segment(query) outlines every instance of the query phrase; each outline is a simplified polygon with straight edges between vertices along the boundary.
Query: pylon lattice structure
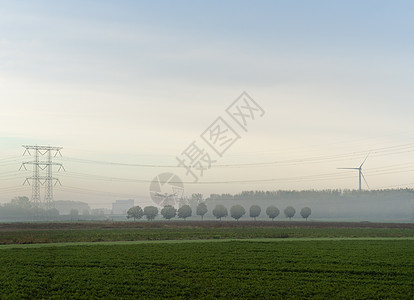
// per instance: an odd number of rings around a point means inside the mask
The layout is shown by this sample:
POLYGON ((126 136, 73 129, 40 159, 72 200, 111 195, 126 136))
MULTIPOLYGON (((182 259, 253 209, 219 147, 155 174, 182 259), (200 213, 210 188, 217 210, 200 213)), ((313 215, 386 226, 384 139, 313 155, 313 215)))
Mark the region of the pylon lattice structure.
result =
POLYGON ((59 179, 53 176, 53 166, 59 166, 58 171, 62 169, 65 170, 62 164, 60 163, 53 162, 53 158, 58 155, 62 156, 60 151, 63 147, 39 146, 34 146, 22 145, 25 149, 23 156, 27 155, 32 155, 31 150, 33 153, 34 161, 23 162, 20 168, 27 170, 26 165, 33 165, 33 176, 25 178, 23 185, 32 183, 32 203, 35 208, 39 208, 50 209, 54 207, 53 188, 57 183, 61 184, 59 179), (45 186, 44 202, 41 201, 40 190, 41 185, 45 186), (41 160, 44 156, 47 160, 41 160))

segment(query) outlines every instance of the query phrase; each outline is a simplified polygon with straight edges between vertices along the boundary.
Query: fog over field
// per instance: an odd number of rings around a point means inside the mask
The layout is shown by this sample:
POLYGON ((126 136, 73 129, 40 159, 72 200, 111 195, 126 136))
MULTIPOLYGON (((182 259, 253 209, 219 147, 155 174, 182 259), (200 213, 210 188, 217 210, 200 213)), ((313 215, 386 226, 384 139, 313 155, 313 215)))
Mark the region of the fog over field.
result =
POLYGON ((141 206, 188 203, 194 206, 192 194, 201 194, 211 211, 217 203, 227 206, 242 204, 247 212, 252 204, 261 205, 261 217, 266 219, 265 208, 275 204, 281 211, 291 204, 296 210, 296 218, 304 206, 312 207, 312 218, 349 218, 411 221, 414 217, 414 121, 412 114, 414 107, 414 42, 412 38, 414 3, 410 1, 211 1, 205 2, 183 1, 80 1, 60 2, 46 1, 2 1, 0 12, 0 202, 3 207, 17 196, 27 196, 32 202, 35 180, 37 175, 41 204, 51 197, 55 201, 79 201, 88 203, 90 210, 102 208, 109 210, 117 200, 133 199, 135 205, 141 206), (36 146, 61 147, 60 151, 39 149, 36 174, 36 146), (264 193, 264 197, 239 197, 243 192, 264 193))

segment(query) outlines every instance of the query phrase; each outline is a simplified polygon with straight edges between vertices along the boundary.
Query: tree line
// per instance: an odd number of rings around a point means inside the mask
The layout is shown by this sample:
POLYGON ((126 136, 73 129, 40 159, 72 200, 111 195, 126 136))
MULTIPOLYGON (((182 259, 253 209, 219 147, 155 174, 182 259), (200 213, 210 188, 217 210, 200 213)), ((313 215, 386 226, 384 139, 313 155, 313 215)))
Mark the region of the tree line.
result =
POLYGON ((0 205, 0 218, 6 218, 4 219, 14 218, 24 220, 30 219, 36 217, 55 217, 59 215, 59 211, 54 208, 47 209, 39 207, 35 207, 29 199, 28 197, 24 196, 13 197, 9 203, 5 203, 2 205, 0 205))
POLYGON ((414 189, 410 188, 405 188, 403 189, 368 190, 363 191, 346 189, 336 189, 314 190, 303 190, 299 191, 291 190, 263 191, 259 190, 253 191, 242 191, 241 193, 231 194, 211 194, 206 200, 220 201, 224 200, 247 200, 251 201, 285 199, 308 199, 341 199, 345 197, 365 195, 363 196, 383 197, 391 194, 394 197, 406 197, 407 194, 414 196, 414 189))
MULTIPOLYGON (((147 206, 142 209, 140 206, 134 206, 127 211, 127 218, 136 220, 144 217, 149 221, 154 220, 158 215, 160 213, 164 219, 168 220, 177 217, 185 220, 193 214, 192 208, 188 205, 184 205, 177 209, 170 205, 166 205, 160 210, 154 206, 147 206)), ((223 204, 217 204, 212 211, 213 216, 220 220, 228 216, 229 215, 228 210, 223 204)), ((236 220, 238 220, 246 214, 245 208, 241 205, 237 204, 232 206, 230 209, 230 216, 236 220)), ((280 215, 280 210, 275 206, 272 205, 266 208, 266 215, 273 220, 280 215)), ((207 206, 203 201, 197 205, 195 213, 203 220, 204 216, 208 211, 207 206)), ((261 207, 257 205, 252 205, 249 209, 249 216, 255 220, 261 213, 261 207)), ((296 210, 292 206, 288 206, 283 211, 285 216, 290 219, 296 214, 296 210)), ((309 207, 305 207, 300 210, 300 215, 307 220, 311 214, 311 210, 309 207)))

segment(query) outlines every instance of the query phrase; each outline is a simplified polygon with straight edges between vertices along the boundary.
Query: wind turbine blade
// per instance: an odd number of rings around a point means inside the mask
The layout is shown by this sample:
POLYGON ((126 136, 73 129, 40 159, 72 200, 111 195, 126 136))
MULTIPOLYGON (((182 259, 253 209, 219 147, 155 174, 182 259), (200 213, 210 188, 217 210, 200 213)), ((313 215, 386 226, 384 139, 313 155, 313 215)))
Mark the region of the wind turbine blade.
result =
POLYGON ((370 154, 371 153, 369 153, 364 160, 360 166, 361 169, 363 165, 367 159, 370 154))
POLYGON ((369 189, 370 189, 370 188, 362 172, 361 171, 362 178, 363 176, 364 181, 369 189))

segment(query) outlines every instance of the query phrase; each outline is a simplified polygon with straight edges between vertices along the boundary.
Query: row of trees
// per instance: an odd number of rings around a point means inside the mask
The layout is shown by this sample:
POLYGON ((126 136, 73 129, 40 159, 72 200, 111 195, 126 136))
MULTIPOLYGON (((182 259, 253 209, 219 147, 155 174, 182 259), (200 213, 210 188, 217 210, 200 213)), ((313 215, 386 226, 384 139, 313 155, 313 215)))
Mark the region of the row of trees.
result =
MULTIPOLYGON (((157 207, 153 206, 148 206, 143 209, 138 206, 134 206, 127 211, 127 219, 133 218, 134 220, 140 219, 145 216, 147 220, 153 220, 158 215, 159 211, 157 207)), ((185 220, 187 218, 192 216, 192 208, 188 205, 183 205, 177 211, 172 205, 168 205, 163 207, 160 212, 163 217, 168 220, 177 216, 185 220)), ((246 214, 246 211, 244 207, 240 205, 235 205, 230 208, 230 214, 232 218, 238 220, 246 214)), ((228 216, 228 209, 223 205, 219 204, 213 209, 212 213, 216 218, 220 220, 223 218, 228 216)), ((273 220, 281 213, 278 208, 274 206, 269 206, 266 210, 267 216, 273 220)), ((202 220, 204 216, 208 211, 206 204, 204 202, 197 204, 196 211, 196 215, 200 215, 202 220)), ((252 205, 249 210, 249 216, 255 220, 261 213, 261 208, 257 205, 252 205)), ((285 216, 290 219, 295 215, 296 211, 292 206, 287 206, 284 211, 285 216)), ((308 207, 303 207, 300 212, 301 216, 307 220, 311 213, 311 209, 308 207)))
MULTIPOLYGON (((148 206, 143 209, 139 206, 134 206, 127 211, 127 218, 133 218, 134 220, 139 219, 145 216, 147 220, 153 220, 157 216, 159 211, 157 207, 153 206, 148 206)), ((168 220, 173 218, 177 216, 185 220, 187 218, 192 216, 192 208, 188 205, 184 205, 177 210, 172 205, 168 205, 161 209, 161 214, 164 218, 168 220)), ((205 203, 200 203, 196 209, 196 214, 202 217, 202 220, 207 211, 207 207, 205 203)))
MULTIPOLYGON (((238 220, 246 214, 246 211, 243 206, 239 205, 235 205, 230 208, 230 214, 232 218, 238 220)), ((212 212, 214 216, 218 219, 228 216, 227 208, 223 205, 219 204, 214 208, 212 212)), ((278 208, 274 206, 269 206, 266 210, 267 216, 273 220, 281 213, 278 208)), ((252 205, 249 210, 249 216, 255 219, 260 215, 261 211, 260 206, 256 205, 252 205)), ((290 219, 295 215, 296 211, 292 206, 287 206, 284 211, 285 216, 290 219)), ((311 209, 308 207, 304 207, 300 212, 301 216, 307 220, 311 213, 311 209)))

